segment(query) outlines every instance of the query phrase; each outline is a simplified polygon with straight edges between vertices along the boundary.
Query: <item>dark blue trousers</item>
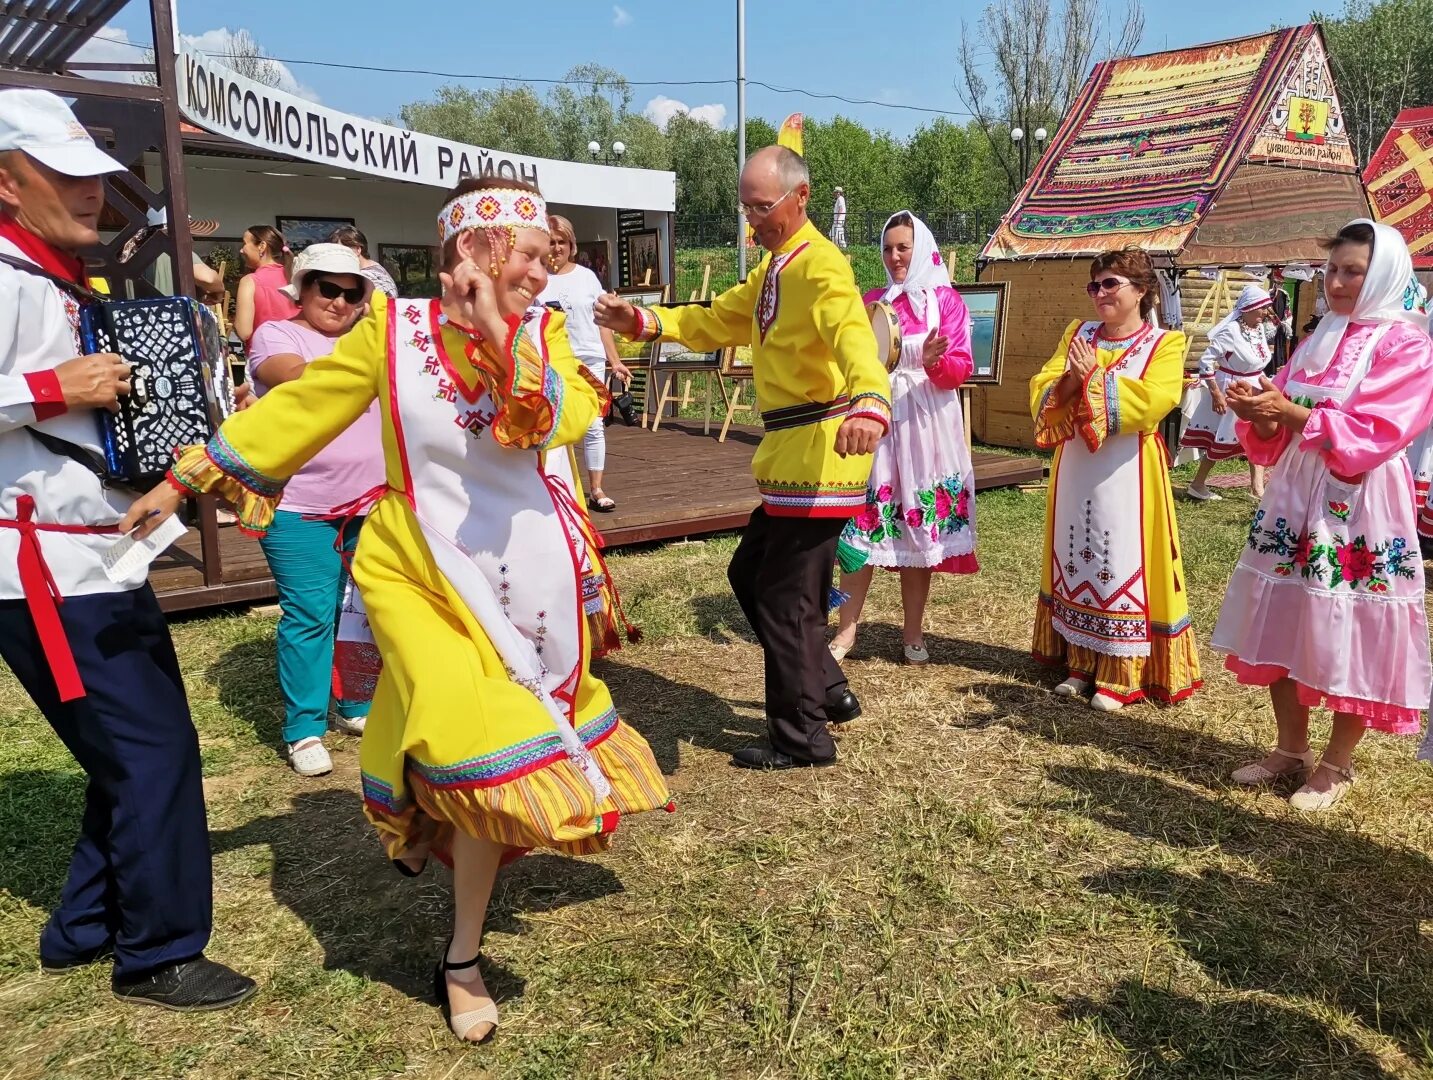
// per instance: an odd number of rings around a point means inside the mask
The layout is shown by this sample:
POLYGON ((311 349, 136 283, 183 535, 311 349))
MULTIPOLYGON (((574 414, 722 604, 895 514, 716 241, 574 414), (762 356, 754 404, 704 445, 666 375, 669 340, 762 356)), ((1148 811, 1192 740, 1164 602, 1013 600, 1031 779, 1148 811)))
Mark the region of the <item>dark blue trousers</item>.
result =
POLYGON ((196 957, 205 949, 212 927, 212 874, 198 743, 168 627, 150 587, 125 592, 66 597, 59 611, 88 696, 62 704, 24 601, 0 601, 0 658, 9 666, 89 778, 82 824, 59 905, 42 932, 39 951, 45 963, 77 963, 113 947, 117 975, 130 976, 196 957))

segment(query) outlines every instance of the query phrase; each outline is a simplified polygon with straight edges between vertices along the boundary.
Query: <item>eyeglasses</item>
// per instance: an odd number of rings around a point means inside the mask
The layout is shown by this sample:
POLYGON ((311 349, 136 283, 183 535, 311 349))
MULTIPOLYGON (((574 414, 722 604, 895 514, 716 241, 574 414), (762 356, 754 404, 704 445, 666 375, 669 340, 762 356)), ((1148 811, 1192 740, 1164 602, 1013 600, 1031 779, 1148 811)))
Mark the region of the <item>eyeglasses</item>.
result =
POLYGON ((780 198, 770 203, 751 204, 739 203, 739 210, 748 217, 765 217, 775 210, 783 201, 793 193, 794 189, 788 189, 780 198))
POLYGON ((1112 276, 1089 282, 1086 286, 1086 293, 1093 298, 1105 292, 1114 292, 1123 286, 1131 284, 1128 278, 1112 276))
POLYGON ((335 300, 341 296, 348 304, 356 306, 364 300, 366 290, 362 287, 349 288, 345 289, 336 282, 322 278, 317 280, 315 284, 321 296, 327 300, 335 300))

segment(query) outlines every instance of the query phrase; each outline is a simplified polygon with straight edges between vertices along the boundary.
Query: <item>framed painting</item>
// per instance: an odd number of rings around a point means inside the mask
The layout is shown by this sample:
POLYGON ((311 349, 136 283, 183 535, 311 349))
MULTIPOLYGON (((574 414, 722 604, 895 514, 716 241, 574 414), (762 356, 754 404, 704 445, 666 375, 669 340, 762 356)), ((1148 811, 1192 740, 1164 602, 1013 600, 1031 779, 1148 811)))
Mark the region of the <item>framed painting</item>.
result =
POLYGON ((377 259, 389 272, 402 297, 437 297, 441 291, 437 276, 436 251, 433 247, 420 245, 378 244, 377 259))
POLYGON ((1008 283, 1002 282, 960 284, 957 288, 971 316, 971 331, 973 371, 967 382, 971 384, 999 385, 1003 371, 1003 355, 1008 283))
POLYGON ((612 285, 609 240, 597 240, 578 243, 575 259, 578 264, 592 271, 596 276, 604 289, 610 289, 612 285))
POLYGON ((325 242, 335 229, 344 225, 352 226, 356 221, 352 218, 300 217, 290 217, 278 216, 275 224, 293 254, 297 254, 311 244, 325 242))
MULTIPOLYGON (((616 294, 636 305, 646 307, 665 304, 667 295, 667 286, 663 284, 644 286, 624 286, 614 290, 616 294)), ((617 340, 618 354, 627 363, 634 361, 645 366, 651 366, 656 356, 660 343, 654 342, 647 343, 630 341, 618 335, 617 340)))
POLYGON ((750 346, 738 346, 726 350, 722 358, 720 373, 724 376, 732 378, 753 378, 752 359, 752 350, 750 346))
POLYGON ((649 272, 652 280, 658 279, 661 275, 658 231, 654 229, 630 233, 626 238, 628 271, 633 288, 648 278, 649 272))
MULTIPOLYGON (((710 371, 719 371, 722 367, 727 349, 721 348, 705 352, 694 351, 679 342, 662 341, 657 343, 653 356, 653 368, 658 369, 693 371, 703 370, 710 371)), ((709 308, 712 302, 708 300, 682 302, 671 306, 697 306, 709 308)))

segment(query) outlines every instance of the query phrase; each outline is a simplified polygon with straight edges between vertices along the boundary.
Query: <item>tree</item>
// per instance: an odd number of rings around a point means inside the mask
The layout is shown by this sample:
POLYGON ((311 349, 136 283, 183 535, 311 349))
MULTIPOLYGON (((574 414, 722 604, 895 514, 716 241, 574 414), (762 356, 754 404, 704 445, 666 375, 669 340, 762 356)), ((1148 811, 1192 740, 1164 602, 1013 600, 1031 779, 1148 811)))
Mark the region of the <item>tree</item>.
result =
POLYGON ((546 106, 529 87, 524 86, 474 91, 458 85, 439 86, 433 101, 409 103, 401 109, 401 122, 410 129, 459 142, 539 157, 553 157, 555 143, 546 106))
POLYGON ((567 72, 563 82, 553 87, 549 97, 549 109, 554 129, 556 156, 573 161, 590 159, 588 144, 594 140, 607 149, 616 140, 619 121, 630 113, 632 94, 629 82, 619 73, 600 64, 580 64, 567 72))
POLYGON ((806 120, 803 135, 806 160, 812 176, 812 203, 818 219, 833 206, 835 186, 843 186, 846 195, 849 213, 848 229, 854 232, 858 213, 901 208, 909 204, 904 178, 904 146, 887 132, 869 130, 854 121, 839 116, 828 122, 806 120))
POLYGON ((670 167, 677 175, 677 204, 684 217, 730 218, 732 240, 735 236, 737 205, 737 165, 734 133, 717 130, 685 113, 677 112, 667 123, 666 139, 670 154, 670 167))
MULTIPOLYGON (((268 57, 247 29, 241 29, 229 35, 224 48, 215 58, 234 71, 262 85, 277 88, 281 86, 283 79, 283 68, 278 62, 268 57)), ((157 74, 151 71, 140 74, 138 81, 145 85, 157 86, 157 74)), ((153 50, 144 50, 142 62, 153 67, 156 62, 153 50)))
POLYGON ((942 117, 918 129, 909 139, 903 156, 905 185, 911 205, 916 210, 930 213, 955 210, 983 209, 1000 205, 1006 194, 1006 179, 979 124, 957 125, 942 117))
MULTIPOLYGON (((959 58, 962 78, 956 83, 1006 176, 1011 194, 1022 184, 1034 165, 1033 131, 1044 126, 1051 134, 1088 75, 1105 24, 1098 0, 1063 0, 1057 14, 1049 0, 998 0, 985 8, 975 34, 963 23, 959 58), (991 54, 989 80, 986 66, 978 61, 977 46, 986 47, 991 54), (1026 135, 1017 143, 1009 135, 1017 127, 1026 135)), ((1143 13, 1139 0, 1128 0, 1120 31, 1105 48, 1105 56, 1126 56, 1136 48, 1143 33, 1143 13)))
POLYGON ((1347 0, 1341 17, 1314 12, 1310 19, 1323 25, 1339 99, 1356 158, 1361 163, 1366 163, 1402 108, 1433 102, 1433 66, 1427 59, 1433 52, 1433 0, 1347 0))

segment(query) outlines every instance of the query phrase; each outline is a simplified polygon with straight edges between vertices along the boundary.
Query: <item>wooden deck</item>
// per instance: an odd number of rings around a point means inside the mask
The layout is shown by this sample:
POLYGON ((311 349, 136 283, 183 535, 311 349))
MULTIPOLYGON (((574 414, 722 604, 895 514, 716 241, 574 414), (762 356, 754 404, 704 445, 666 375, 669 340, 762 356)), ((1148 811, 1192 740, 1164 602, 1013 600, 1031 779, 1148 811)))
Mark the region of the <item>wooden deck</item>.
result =
MULTIPOLYGON (((620 504, 614 514, 593 516, 610 548, 704 535, 741 528, 759 501, 748 467, 760 437, 759 428, 733 428, 724 444, 703 433, 701 422, 667 421, 657 432, 617 425, 608 428, 606 489, 620 504)), ((230 526, 219 527, 222 584, 205 587, 198 531, 194 529, 153 565, 151 580, 166 611, 180 611, 273 599, 275 592, 260 546, 230 526)), ((1041 460, 978 452, 974 456, 977 490, 1039 481, 1044 467, 1041 460)))

